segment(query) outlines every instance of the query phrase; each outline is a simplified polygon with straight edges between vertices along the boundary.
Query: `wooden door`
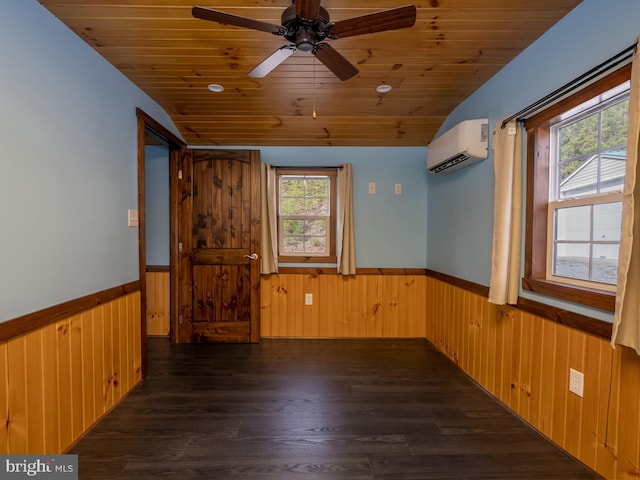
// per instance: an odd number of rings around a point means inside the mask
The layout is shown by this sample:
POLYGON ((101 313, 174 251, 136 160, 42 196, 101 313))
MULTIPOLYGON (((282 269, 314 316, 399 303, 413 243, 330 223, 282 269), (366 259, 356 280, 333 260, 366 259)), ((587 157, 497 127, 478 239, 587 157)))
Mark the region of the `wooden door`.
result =
POLYGON ((181 160, 179 208, 180 215, 178 237, 180 310, 178 315, 176 342, 230 342, 239 343, 259 341, 260 263, 258 258, 260 234, 260 160, 258 151, 218 150, 185 150, 181 160))

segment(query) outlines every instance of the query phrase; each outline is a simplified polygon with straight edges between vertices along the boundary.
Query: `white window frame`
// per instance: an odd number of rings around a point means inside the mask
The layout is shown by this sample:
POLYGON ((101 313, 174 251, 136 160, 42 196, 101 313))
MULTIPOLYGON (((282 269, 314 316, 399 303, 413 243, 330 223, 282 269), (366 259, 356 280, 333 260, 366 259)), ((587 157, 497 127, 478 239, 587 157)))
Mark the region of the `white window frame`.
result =
MULTIPOLYGON (((558 243, 569 243, 556 241, 556 217, 558 209, 583 206, 592 206, 600 204, 622 202, 622 185, 620 190, 597 193, 585 194, 573 197, 559 198, 559 189, 558 158, 560 154, 560 148, 558 140, 559 132, 564 125, 580 120, 610 107, 629 98, 629 80, 594 97, 586 102, 565 112, 558 120, 550 125, 550 157, 549 180, 549 198, 547 214, 547 231, 546 276, 547 280, 585 288, 592 288, 612 292, 616 291, 616 283, 612 284, 598 281, 558 275, 553 273, 556 248, 558 243)), ((590 239, 581 243, 588 243, 590 252, 589 259, 589 266, 591 270, 593 260, 592 251, 594 245, 603 244, 620 244, 612 241, 602 242, 594 240, 592 236, 593 231, 591 227, 590 239)), ((599 145, 598 152, 593 154, 601 154, 602 152, 599 145)))
POLYGON ((276 207, 277 213, 278 242, 278 261, 285 263, 307 262, 332 263, 336 263, 335 242, 335 217, 337 197, 336 184, 337 170, 334 168, 292 168, 280 167, 277 173, 277 203, 276 207), (281 197, 280 182, 283 177, 300 178, 328 178, 329 182, 329 193, 328 197, 329 205, 329 216, 290 215, 281 215, 280 208, 281 197), (312 252, 294 253, 283 252, 283 221, 288 219, 295 220, 312 220, 325 219, 327 223, 327 228, 325 234, 325 252, 321 253, 312 252))

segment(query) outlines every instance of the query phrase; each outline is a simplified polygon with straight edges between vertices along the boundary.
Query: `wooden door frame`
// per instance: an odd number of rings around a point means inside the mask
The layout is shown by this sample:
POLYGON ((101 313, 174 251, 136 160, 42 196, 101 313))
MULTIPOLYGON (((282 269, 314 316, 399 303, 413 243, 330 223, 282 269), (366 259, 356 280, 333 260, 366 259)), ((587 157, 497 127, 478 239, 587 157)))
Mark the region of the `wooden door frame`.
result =
MULTIPOLYGON (((169 170, 170 198, 173 198, 171 191, 177 181, 173 176, 180 152, 187 144, 139 108, 136 109, 137 123, 137 173, 139 232, 139 268, 140 292, 141 352, 141 369, 142 379, 147 375, 147 352, 146 329, 147 310, 146 291, 146 242, 145 177, 145 160, 146 130, 150 129, 156 134, 168 142, 169 148, 169 170)), ((172 238, 170 256, 170 282, 173 281, 176 261, 172 238)), ((170 233, 171 237, 175 235, 174 222, 176 217, 173 202, 170 202, 170 233)), ((174 316, 174 298, 170 298, 170 315, 174 316)))

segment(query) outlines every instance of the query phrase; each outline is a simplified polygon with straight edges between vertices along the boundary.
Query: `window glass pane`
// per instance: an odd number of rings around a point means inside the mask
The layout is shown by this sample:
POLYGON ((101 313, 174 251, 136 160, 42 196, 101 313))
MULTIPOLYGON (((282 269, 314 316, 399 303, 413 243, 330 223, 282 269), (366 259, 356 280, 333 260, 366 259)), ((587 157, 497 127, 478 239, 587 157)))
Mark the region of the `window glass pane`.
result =
POLYGON ((305 232, 304 230, 305 235, 315 235, 326 236, 326 220, 306 220, 305 223, 305 232))
POLYGON ((318 220, 298 219, 282 219, 282 248, 280 253, 286 255, 290 254, 301 255, 323 255, 327 254, 327 219, 318 220))
POLYGON ((282 249, 281 254, 304 254, 304 236, 297 236, 283 235, 282 242, 282 249))
POLYGON ((281 197, 280 204, 280 215, 296 215, 300 212, 304 212, 304 198, 286 197, 281 197))
POLYGON ((306 197, 328 197, 329 191, 329 182, 327 177, 322 178, 311 178, 306 181, 306 197))
POLYGON ((553 264, 553 271, 554 275, 563 276, 572 278, 588 280, 589 276, 590 246, 588 243, 558 243, 556 246, 556 252, 553 264))
POLYGON ((306 215, 315 216, 329 216, 329 203, 327 198, 308 198, 306 201, 306 215))
POLYGON ((556 224, 555 241, 589 241, 591 237, 590 233, 591 223, 591 206, 577 206, 579 207, 559 208, 556 211, 556 224))
POLYGON ((305 252, 309 253, 318 254, 324 253, 326 248, 326 237, 305 237, 305 252))
POLYGON ((617 272, 619 248, 619 244, 594 244, 593 249, 592 280, 594 281, 612 284, 617 284, 617 272))
POLYGON ((622 202, 614 202, 612 203, 598 204, 594 205, 593 209, 594 214, 593 219, 593 241, 598 242, 611 241, 620 242, 621 221, 622 207, 622 202))
POLYGON ((626 144, 623 149, 605 151, 601 154, 600 167, 601 171, 600 176, 600 192, 623 191, 626 163, 626 144))
POLYGON ((281 177, 280 182, 280 191, 281 197, 304 197, 304 182, 302 178, 296 177, 281 177))
POLYGON ((282 221, 282 230, 284 235, 300 235, 304 234, 304 230, 305 226, 304 227, 305 220, 300 220, 286 219, 282 221))
POLYGON ((598 151, 599 139, 598 130, 599 132, 599 114, 595 113, 575 122, 566 125, 561 128, 559 132, 560 158, 562 162, 572 159, 592 154, 598 151))
POLYGON ((581 195, 597 193, 597 183, 598 165, 596 160, 597 156, 593 155, 586 158, 567 161, 559 163, 559 198, 563 198, 576 197, 581 195))
POLYGON ((603 110, 602 115, 602 147, 605 149, 622 149, 626 148, 629 110, 629 100, 626 99, 603 110))

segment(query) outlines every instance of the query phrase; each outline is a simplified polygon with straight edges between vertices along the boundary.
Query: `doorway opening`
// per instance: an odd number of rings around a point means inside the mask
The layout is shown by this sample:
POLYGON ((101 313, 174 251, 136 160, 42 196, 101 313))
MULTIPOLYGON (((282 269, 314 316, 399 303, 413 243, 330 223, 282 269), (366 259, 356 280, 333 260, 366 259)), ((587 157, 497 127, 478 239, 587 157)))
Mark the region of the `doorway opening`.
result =
MULTIPOLYGON (((181 152, 186 145, 183 141, 140 109, 136 109, 138 124, 137 130, 138 142, 137 157, 139 240, 139 265, 141 321, 141 366, 143 379, 147 372, 147 345, 148 323, 152 329, 149 333, 159 334, 154 323, 160 324, 164 329, 165 319, 160 322, 155 313, 149 316, 147 287, 148 273, 153 274, 159 272, 168 277, 168 286, 175 280, 176 264, 175 254, 169 246, 172 226, 176 219, 175 209, 169 200, 175 184, 170 172, 174 171, 181 152), (147 237, 148 227, 155 231, 160 228, 163 233, 150 239, 147 237), (147 190, 147 180, 152 180, 153 184, 147 190), (166 198, 167 203, 159 204, 159 199, 166 198), (152 264, 148 265, 147 260, 148 251, 152 264), (151 217, 147 215, 148 206, 151 217), (166 234, 166 238, 161 237, 166 234)), ((170 294, 165 312, 167 333, 171 337, 170 327, 176 303, 170 294)))

